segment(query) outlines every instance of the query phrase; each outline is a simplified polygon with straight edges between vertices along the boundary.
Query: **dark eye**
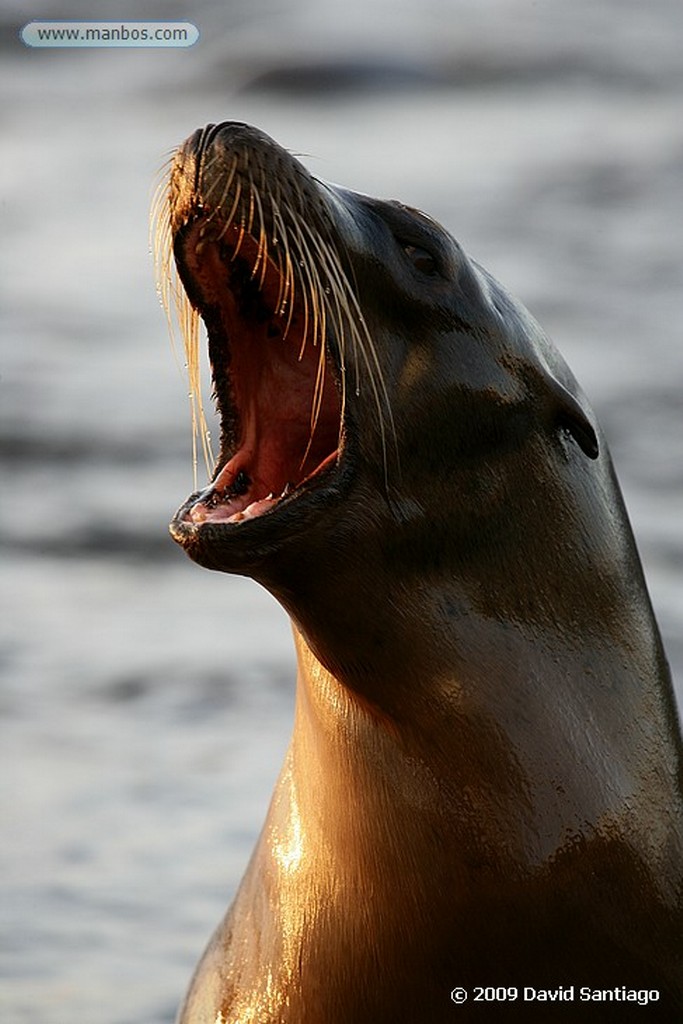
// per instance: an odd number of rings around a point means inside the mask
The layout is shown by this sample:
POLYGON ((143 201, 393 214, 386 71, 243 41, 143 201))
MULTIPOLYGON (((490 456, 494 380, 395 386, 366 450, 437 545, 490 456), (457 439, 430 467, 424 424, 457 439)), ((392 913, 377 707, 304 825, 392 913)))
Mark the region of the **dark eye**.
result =
POLYGON ((403 250, 414 266, 419 272, 428 276, 436 276, 438 272, 436 260, 425 250, 417 246, 409 244, 402 244, 403 250))

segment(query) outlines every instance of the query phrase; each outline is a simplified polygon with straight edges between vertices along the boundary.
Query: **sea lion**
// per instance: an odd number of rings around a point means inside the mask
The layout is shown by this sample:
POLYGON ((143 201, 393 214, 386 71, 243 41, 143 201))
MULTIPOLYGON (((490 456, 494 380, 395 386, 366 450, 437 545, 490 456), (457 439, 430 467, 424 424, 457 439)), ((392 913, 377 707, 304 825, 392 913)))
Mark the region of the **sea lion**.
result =
MULTIPOLYGON (((252 577, 273 593, 292 619, 299 666, 294 731, 264 827, 232 907, 203 955, 178 1020, 183 1024, 427 1024, 494 1020, 663 1021, 683 1020, 683 811, 680 738, 668 669, 606 443, 573 376, 534 320, 439 224, 418 210, 323 183, 265 134, 242 123, 223 123, 196 132, 178 149, 161 200, 160 250, 172 245, 195 394, 199 316, 204 320, 221 427, 220 449, 210 485, 184 502, 171 523, 172 537, 202 566, 252 577)), ((171 296, 173 260, 162 254, 162 289, 171 296)))

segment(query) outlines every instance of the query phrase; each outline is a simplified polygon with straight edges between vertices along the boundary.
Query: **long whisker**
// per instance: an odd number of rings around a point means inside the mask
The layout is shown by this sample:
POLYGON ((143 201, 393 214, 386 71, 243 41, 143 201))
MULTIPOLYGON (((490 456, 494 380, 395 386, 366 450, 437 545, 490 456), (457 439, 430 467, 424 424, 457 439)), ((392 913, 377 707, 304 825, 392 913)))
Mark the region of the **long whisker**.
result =
POLYGON ((285 261, 285 272, 281 295, 278 296, 278 304, 276 310, 276 315, 284 315, 285 309, 288 305, 287 319, 283 335, 283 341, 287 338, 292 322, 295 305, 295 276, 291 258, 289 239, 284 219, 273 196, 271 199, 271 203, 275 225, 281 238, 285 261))
MULTIPOLYGON (((322 405, 323 398, 326 364, 324 342, 326 331, 326 316, 323 287, 322 287, 315 262, 312 258, 304 236, 300 229, 299 218, 290 211, 293 220, 294 234, 299 252, 299 266, 303 268, 305 278, 302 289, 305 296, 310 295, 310 303, 313 315, 312 343, 315 348, 319 337, 320 341, 317 370, 311 409, 309 439, 301 461, 301 468, 305 463, 311 449, 322 405)), ((302 346, 299 358, 302 358, 308 335, 307 325, 304 330, 302 346)), ((305 302, 306 312, 309 304, 305 302)))
POLYGON ((170 175, 167 170, 165 177, 158 183, 152 203, 151 229, 157 288, 161 304, 164 309, 173 351, 177 362, 176 325, 182 339, 185 356, 185 366, 188 376, 192 438, 193 481, 196 490, 198 477, 199 448, 201 447, 206 468, 210 473, 214 461, 210 446, 210 434, 204 412, 201 383, 199 334, 200 328, 200 316, 191 305, 179 279, 172 255, 172 245, 170 175))
MULTIPOLYGON (((220 197, 217 203, 213 204, 213 193, 221 179, 212 183, 206 191, 206 202, 212 206, 213 208, 209 216, 214 217, 222 210, 225 202, 230 194, 230 190, 238 167, 238 158, 234 156, 223 185, 220 197)), ((204 181, 210 181, 211 177, 210 172, 215 164, 223 167, 224 160, 219 161, 217 155, 205 165, 204 176, 204 181)), ((230 225, 236 207, 236 203, 226 221, 226 228, 230 225)))
POLYGON ((350 337, 365 367, 377 410, 383 453, 385 482, 388 487, 388 474, 385 417, 386 416, 393 442, 394 454, 398 469, 398 449, 393 415, 382 368, 373 339, 365 324, 355 291, 351 286, 341 264, 338 254, 303 220, 300 225, 308 235, 318 255, 319 263, 325 275, 332 285, 333 293, 341 297, 343 310, 343 318, 349 330, 350 337))
POLYGON ((242 191, 242 183, 241 178, 238 177, 235 189, 235 193, 230 211, 227 215, 224 225, 218 235, 218 240, 224 237, 232 225, 238 209, 242 191))
POLYGON ((257 188, 252 181, 252 193, 259 221, 258 244, 258 248, 256 258, 251 273, 251 280, 255 279, 260 268, 260 273, 258 283, 258 289, 262 291, 268 263, 268 245, 263 213, 263 209, 261 199, 257 188))

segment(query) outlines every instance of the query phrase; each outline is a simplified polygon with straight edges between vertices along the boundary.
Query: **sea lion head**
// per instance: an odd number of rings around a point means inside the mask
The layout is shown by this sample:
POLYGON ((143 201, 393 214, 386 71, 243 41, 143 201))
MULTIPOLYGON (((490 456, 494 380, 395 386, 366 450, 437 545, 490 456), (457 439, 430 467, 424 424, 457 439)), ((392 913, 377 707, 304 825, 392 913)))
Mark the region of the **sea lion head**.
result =
POLYGON ((373 566, 369 600, 374 602, 418 573, 464 579, 474 556, 499 564, 502 550, 517 552, 502 572, 521 564, 535 587, 532 541, 543 544, 549 518, 578 518, 598 458, 598 437, 584 399, 569 370, 534 320, 432 217, 398 202, 380 200, 320 181, 267 135, 247 125, 230 121, 195 132, 177 151, 162 198, 159 236, 164 290, 171 293, 172 251, 181 286, 176 285, 197 409, 197 321, 204 321, 221 430, 220 447, 210 486, 190 496, 172 519, 171 534, 194 560, 210 568, 252 576, 271 590, 301 623, 312 596, 334 580, 339 604, 357 599, 359 576, 373 566))

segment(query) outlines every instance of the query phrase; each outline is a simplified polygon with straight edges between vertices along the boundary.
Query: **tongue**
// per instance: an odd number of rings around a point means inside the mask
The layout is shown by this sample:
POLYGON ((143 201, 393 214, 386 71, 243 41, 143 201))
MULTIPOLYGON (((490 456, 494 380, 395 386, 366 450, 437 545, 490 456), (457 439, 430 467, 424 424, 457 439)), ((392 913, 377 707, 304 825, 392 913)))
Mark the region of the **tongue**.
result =
POLYGON ((235 513, 228 521, 233 522, 238 522, 247 519, 256 517, 264 513, 275 506, 280 499, 278 498, 266 498, 250 503, 243 511, 235 513))

